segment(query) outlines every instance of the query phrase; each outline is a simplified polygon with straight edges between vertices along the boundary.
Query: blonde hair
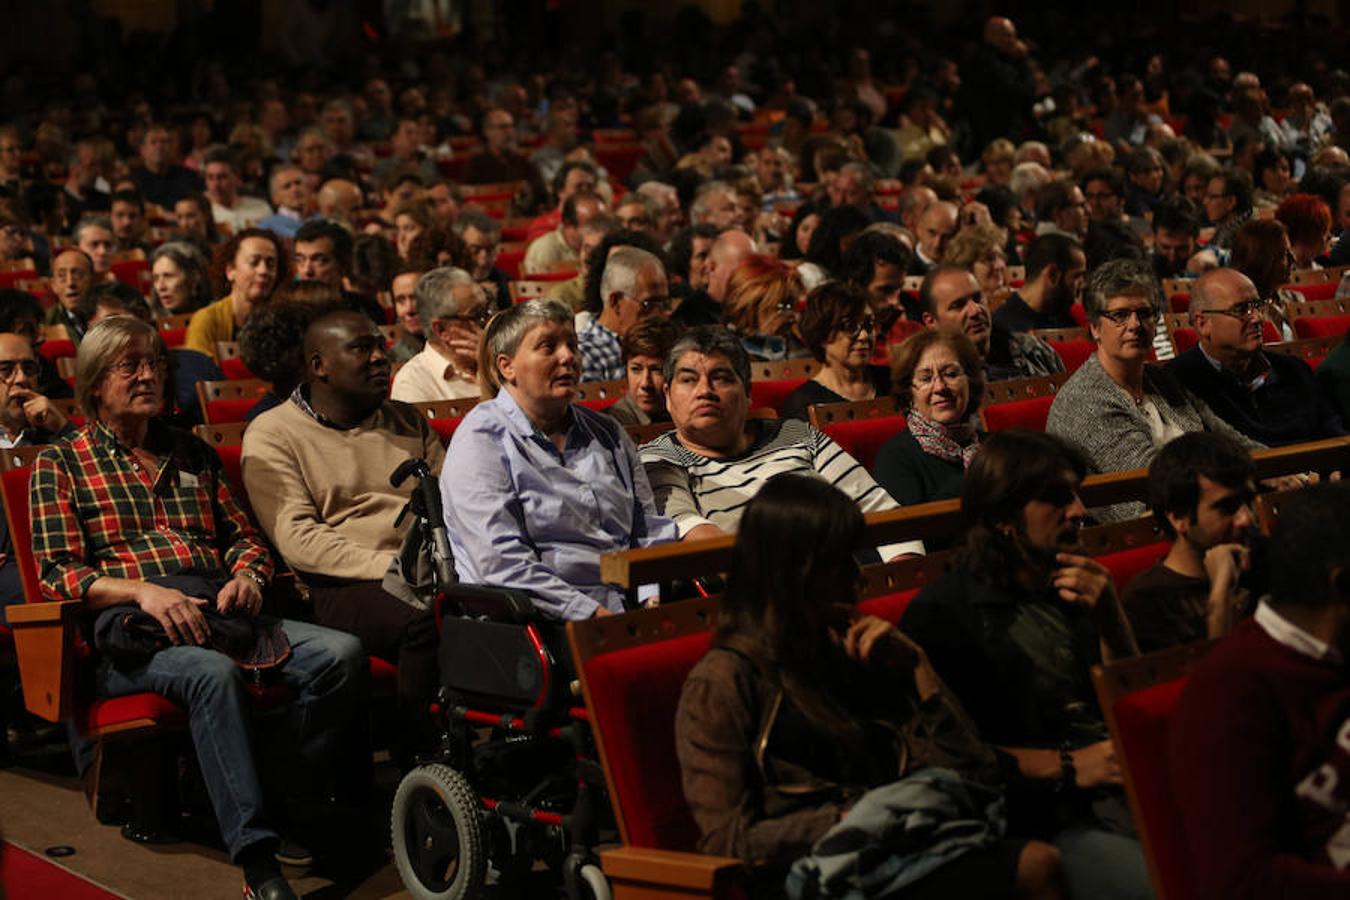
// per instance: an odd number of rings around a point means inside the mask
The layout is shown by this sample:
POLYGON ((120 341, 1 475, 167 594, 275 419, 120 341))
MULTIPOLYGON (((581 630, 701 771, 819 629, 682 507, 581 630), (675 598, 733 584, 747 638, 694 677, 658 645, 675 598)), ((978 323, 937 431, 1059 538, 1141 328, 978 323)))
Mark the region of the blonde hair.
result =
MULTIPOLYGON (((137 338, 145 338, 153 353, 168 361, 170 357, 162 338, 155 326, 130 315, 115 315, 101 321, 89 329, 79 345, 76 358, 76 400, 88 419, 95 421, 98 417, 100 401, 96 393, 106 379, 111 365, 137 338)), ((163 402, 167 405, 173 396, 172 375, 171 369, 165 377, 163 402)))

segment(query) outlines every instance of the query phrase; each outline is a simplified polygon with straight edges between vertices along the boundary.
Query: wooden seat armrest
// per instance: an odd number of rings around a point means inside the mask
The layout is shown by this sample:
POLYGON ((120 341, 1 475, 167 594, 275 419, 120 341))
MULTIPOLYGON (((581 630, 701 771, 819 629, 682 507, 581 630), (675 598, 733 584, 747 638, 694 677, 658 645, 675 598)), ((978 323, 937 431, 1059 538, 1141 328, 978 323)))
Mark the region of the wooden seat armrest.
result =
POLYGON ((622 900, 705 897, 714 898, 746 897, 746 868, 739 859, 641 847, 621 846, 600 851, 602 868, 610 883, 615 900, 622 900))
POLYGON ((78 617, 83 604, 77 601, 20 603, 8 607, 6 613, 12 630, 25 703, 28 710, 48 721, 59 722, 70 714, 76 666, 74 638, 78 617))

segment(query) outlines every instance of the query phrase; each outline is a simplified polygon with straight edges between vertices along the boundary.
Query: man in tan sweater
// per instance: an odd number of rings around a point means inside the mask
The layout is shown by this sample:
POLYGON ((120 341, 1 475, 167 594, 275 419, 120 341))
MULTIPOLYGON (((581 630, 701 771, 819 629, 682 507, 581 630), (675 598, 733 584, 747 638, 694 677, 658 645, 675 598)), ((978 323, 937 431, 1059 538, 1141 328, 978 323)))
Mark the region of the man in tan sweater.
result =
POLYGON ((436 629, 430 614, 419 612, 383 590, 380 583, 408 528, 395 528, 395 520, 408 499, 411 487, 391 488, 389 476, 404 459, 421 457, 438 473, 445 451, 423 416, 410 405, 387 399, 391 375, 383 337, 369 317, 346 306, 317 315, 304 334, 305 381, 287 402, 259 416, 247 430, 243 444, 243 476, 258 521, 284 559, 310 589, 318 622, 359 636, 367 652, 399 665, 400 732, 414 744, 426 727, 423 711, 438 686, 436 629))

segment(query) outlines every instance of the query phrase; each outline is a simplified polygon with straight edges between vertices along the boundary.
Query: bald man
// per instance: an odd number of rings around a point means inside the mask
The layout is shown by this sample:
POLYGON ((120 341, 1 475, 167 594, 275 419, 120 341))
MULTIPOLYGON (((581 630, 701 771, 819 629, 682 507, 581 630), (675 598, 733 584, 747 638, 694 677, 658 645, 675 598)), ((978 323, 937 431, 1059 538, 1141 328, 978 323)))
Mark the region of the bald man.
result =
POLYGON ((593 217, 606 211, 604 200, 592 194, 572 194, 563 204, 561 221, 558 227, 533 241, 528 247, 521 269, 526 274, 544 273, 562 270, 577 271, 580 264, 580 251, 582 240, 582 227, 593 217))
POLYGON ((1253 283, 1243 274, 1231 268, 1218 268, 1203 274, 1192 286, 1189 317, 1200 338, 1198 345, 1179 355, 1167 366, 1182 384, 1210 406, 1213 411, 1240 432, 1268 447, 1345 435, 1346 428, 1306 362, 1294 356, 1263 351, 1262 323, 1265 308, 1253 283))
POLYGON ((733 229, 722 232, 713 244, 705 264, 707 292, 711 298, 719 304, 724 301, 728 282, 731 275, 747 257, 757 252, 754 240, 744 232, 737 229, 733 229))
POLYGON ((351 222, 353 213, 362 206, 363 197, 359 187, 352 182, 344 179, 331 179, 322 185, 317 194, 318 211, 321 217, 351 222))
POLYGON ((910 265, 908 274, 918 276, 925 275, 940 264, 947 245, 959 228, 959 209, 951 202, 941 201, 930 204, 919 217, 915 253, 910 265))

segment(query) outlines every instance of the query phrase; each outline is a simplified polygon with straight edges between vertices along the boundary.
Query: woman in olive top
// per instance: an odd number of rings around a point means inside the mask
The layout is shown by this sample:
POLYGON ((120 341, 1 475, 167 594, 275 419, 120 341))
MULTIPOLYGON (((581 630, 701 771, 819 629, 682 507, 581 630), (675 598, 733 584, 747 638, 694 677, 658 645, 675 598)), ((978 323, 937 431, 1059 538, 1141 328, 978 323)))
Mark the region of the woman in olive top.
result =
POLYGON ((224 260, 224 279, 230 291, 227 296, 196 312, 190 321, 185 341, 186 348, 201 352, 215 359, 217 342, 235 341, 238 332, 256 306, 269 301, 276 287, 286 279, 286 255, 281 241, 274 233, 263 229, 249 228, 239 232, 224 247, 220 258, 224 260))

